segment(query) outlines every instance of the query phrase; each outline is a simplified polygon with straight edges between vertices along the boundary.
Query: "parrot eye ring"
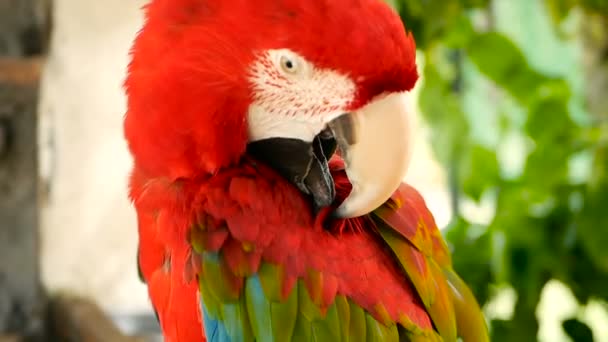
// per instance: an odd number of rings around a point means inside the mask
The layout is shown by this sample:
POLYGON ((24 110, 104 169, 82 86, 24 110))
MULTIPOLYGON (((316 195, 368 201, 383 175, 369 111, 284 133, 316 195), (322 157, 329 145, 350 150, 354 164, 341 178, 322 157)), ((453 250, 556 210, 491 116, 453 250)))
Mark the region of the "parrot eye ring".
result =
POLYGON ((290 74, 295 74, 298 70, 296 61, 294 59, 284 55, 280 57, 280 65, 283 71, 290 74))

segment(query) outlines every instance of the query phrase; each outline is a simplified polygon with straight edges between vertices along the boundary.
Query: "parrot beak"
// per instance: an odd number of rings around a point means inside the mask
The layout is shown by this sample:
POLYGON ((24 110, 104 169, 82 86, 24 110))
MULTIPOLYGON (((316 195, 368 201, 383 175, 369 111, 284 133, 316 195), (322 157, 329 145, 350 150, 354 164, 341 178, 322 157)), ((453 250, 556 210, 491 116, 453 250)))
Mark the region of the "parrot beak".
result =
POLYGON ((329 160, 336 150, 336 141, 329 130, 325 129, 310 142, 292 138, 271 138, 249 143, 247 149, 248 153, 271 167, 297 187, 302 192, 312 197, 315 212, 332 204, 335 198, 335 188, 328 164, 329 160))
POLYGON ((326 127, 310 141, 295 138, 275 137, 250 142, 247 147, 248 154, 268 165, 296 186, 305 194, 311 196, 315 212, 333 204, 336 196, 335 184, 328 166, 329 160, 338 147, 345 162, 347 176, 353 187, 351 193, 336 210, 335 217, 348 218, 364 215, 374 210, 390 198, 401 182, 409 163, 409 124, 404 93, 394 93, 375 100, 358 110, 351 113, 342 114, 328 123, 326 127))
POLYGON ((343 218, 350 218, 364 215, 374 210, 387 201, 401 183, 409 164, 411 151, 410 136, 410 124, 407 113, 406 93, 393 93, 373 101, 355 112, 343 115, 334 120, 329 124, 346 164, 346 173, 353 187, 351 193, 336 210, 336 216, 343 218))

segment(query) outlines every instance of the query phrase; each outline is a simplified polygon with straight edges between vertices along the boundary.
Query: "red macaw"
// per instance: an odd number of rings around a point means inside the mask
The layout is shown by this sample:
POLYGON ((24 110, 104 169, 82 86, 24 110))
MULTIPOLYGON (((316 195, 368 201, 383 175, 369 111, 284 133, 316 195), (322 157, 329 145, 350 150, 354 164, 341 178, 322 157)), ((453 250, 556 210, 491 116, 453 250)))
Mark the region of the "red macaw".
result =
POLYGON ((453 270, 448 249, 418 191, 401 182, 409 161, 410 136, 407 110, 403 98, 416 82, 415 42, 393 10, 380 0, 152 0, 145 9, 146 23, 135 41, 126 82, 128 109, 125 119, 125 135, 134 160, 129 192, 137 212, 140 238, 138 261, 166 341, 457 341, 488 341, 485 322, 473 294, 453 270))

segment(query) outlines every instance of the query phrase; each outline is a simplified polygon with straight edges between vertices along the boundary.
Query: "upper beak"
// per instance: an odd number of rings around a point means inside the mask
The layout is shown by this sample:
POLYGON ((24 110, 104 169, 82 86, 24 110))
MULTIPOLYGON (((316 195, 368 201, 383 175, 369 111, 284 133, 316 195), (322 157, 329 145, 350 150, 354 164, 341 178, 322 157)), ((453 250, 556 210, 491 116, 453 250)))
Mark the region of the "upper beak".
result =
POLYGON ((356 112, 336 118, 330 125, 346 163, 346 173, 353 187, 350 194, 337 209, 336 216, 344 218, 349 218, 364 215, 376 209, 386 201, 400 185, 408 167, 411 153, 410 138, 410 122, 407 113, 406 93, 395 93, 371 102, 356 112))
POLYGON ((406 109, 405 93, 394 93, 373 101, 356 111, 344 114, 328 123, 328 127, 317 135, 312 142, 289 138, 271 138, 253 142, 248 145, 248 152, 275 169, 299 188, 302 192, 311 196, 316 210, 331 205, 335 198, 335 188, 328 165, 329 160, 338 146, 345 161, 347 175, 352 187, 351 193, 336 210, 336 216, 346 218, 361 216, 373 211, 385 202, 399 186, 406 172, 410 156, 409 131, 410 127, 406 109))

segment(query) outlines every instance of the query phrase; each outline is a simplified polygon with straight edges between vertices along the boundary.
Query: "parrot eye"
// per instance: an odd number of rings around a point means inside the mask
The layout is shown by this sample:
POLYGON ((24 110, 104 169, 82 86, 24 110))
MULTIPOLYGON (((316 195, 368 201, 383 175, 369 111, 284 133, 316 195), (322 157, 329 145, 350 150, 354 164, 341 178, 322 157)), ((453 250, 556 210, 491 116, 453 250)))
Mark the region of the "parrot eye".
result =
POLYGON ((298 68, 296 67, 298 66, 295 60, 296 59, 291 58, 287 56, 283 55, 280 59, 280 65, 283 71, 287 73, 292 74, 296 73, 298 68))

